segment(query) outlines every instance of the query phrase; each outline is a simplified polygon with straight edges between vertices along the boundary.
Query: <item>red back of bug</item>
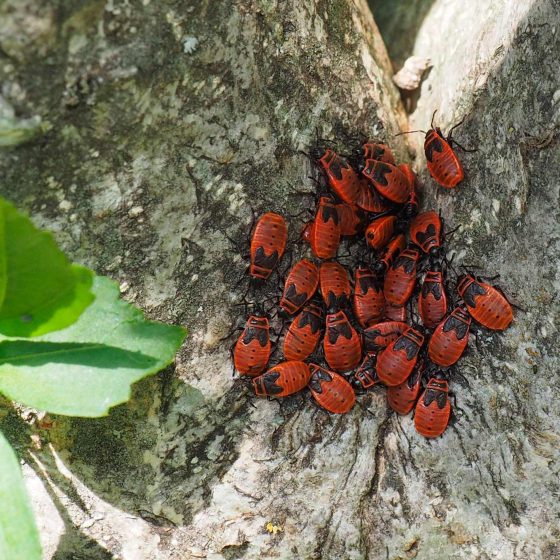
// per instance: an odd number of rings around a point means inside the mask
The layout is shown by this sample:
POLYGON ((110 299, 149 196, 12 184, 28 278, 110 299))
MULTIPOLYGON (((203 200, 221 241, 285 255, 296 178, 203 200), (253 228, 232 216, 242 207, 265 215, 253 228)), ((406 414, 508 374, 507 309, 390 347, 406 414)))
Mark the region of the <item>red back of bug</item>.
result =
POLYGON ((387 388, 387 401, 390 408, 399 414, 405 415, 411 412, 417 401, 421 388, 422 374, 424 370, 423 363, 419 363, 407 380, 397 386, 387 388))
POLYGON ((329 311, 347 308, 349 306, 351 294, 351 286, 349 277, 345 268, 336 262, 325 262, 321 264, 319 271, 320 290, 326 306, 329 311))
POLYGON ((309 233, 309 241, 312 251, 317 258, 324 259, 329 259, 335 257, 340 243, 340 221, 337 208, 330 197, 321 197, 319 203, 316 215, 309 233))
POLYGON ((364 350, 369 353, 373 353, 388 346, 392 342, 396 340, 409 326, 405 322, 388 321, 384 321, 363 330, 363 342, 364 350))
POLYGON ((440 436, 445 430, 449 421, 451 411, 451 407, 448 396, 448 384, 446 380, 435 376, 430 379, 426 388, 419 399, 415 407, 414 422, 417 432, 427 438, 434 438, 440 436))
POLYGON ((430 339, 428 346, 428 356, 432 362, 441 366, 447 367, 457 362, 463 353, 468 343, 471 319, 469 315, 463 307, 459 306, 452 311, 446 318, 441 321, 434 331, 430 339))
POLYGON ((387 145, 379 143, 368 142, 362 145, 362 156, 364 161, 371 159, 377 160, 394 165, 395 165, 394 157, 391 150, 387 145))
POLYGON ((366 354, 362 362, 354 374, 355 385, 362 389, 366 390, 380 383, 380 381, 377 375, 376 366, 377 354, 376 352, 366 353, 366 354))
POLYGON ((384 212, 391 209, 391 204, 382 198, 380 194, 374 189, 364 177, 360 177, 360 191, 356 200, 356 205, 368 212, 379 213, 384 212))
POLYGON ((377 361, 377 372, 380 380, 385 384, 389 386, 396 386, 401 384, 409 377, 413 370, 418 358, 418 354, 424 342, 424 338, 422 334, 410 326, 405 332, 383 350, 379 353, 377 361))
POLYGON ((312 396, 320 406, 330 412, 337 414, 349 413, 355 402, 355 394, 351 385, 341 376, 333 371, 329 371, 315 364, 310 364, 311 378, 309 384, 312 396))
POLYGON ((293 314, 299 310, 314 294, 318 286, 319 278, 318 270, 315 264, 304 258, 298 262, 293 266, 286 279, 283 294, 280 301, 280 307, 289 314, 293 314))
POLYGON ((384 292, 387 303, 397 306, 404 306, 412 294, 416 281, 417 263, 419 259, 419 252, 411 248, 407 248, 396 258, 386 274, 384 284, 384 292))
POLYGON ((361 327, 365 327, 379 321, 383 316, 385 305, 385 299, 383 294, 382 287, 377 277, 370 269, 361 267, 355 270, 354 290, 353 299, 353 307, 355 316, 361 327))
POLYGON ((301 390, 306 387, 309 382, 311 374, 308 364, 300 361, 285 361, 273 367, 263 374, 253 379, 253 388, 257 396, 285 397, 301 390))
POLYGON ((328 314, 326 320, 326 329, 323 343, 325 359, 330 367, 335 370, 341 372, 349 371, 357 366, 361 357, 361 344, 360 337, 350 323, 343 310, 336 313, 328 314))
POLYGON ((394 233, 397 220, 396 215, 387 215, 385 216, 379 217, 370 223, 365 232, 366 241, 369 247, 374 250, 379 250, 385 247, 391 239, 394 233))
POLYGON ((406 239, 404 234, 398 234, 388 243, 380 257, 378 258, 373 267, 378 274, 384 274, 389 268, 392 265, 393 261, 398 254, 406 248, 406 239))
POLYGON ((393 202, 401 204, 406 202, 409 197, 410 190, 407 178, 399 168, 393 165, 376 160, 370 159, 366 161, 366 165, 362 172, 365 177, 368 178, 380 194, 387 199, 393 202))
POLYGON ((364 210, 356 206, 341 203, 337 205, 340 221, 340 231, 342 236, 353 236, 362 232, 365 228, 367 224, 367 216, 364 210))
POLYGON ((275 213, 269 212, 260 217, 257 223, 252 236, 250 252, 251 259, 250 270, 250 275, 255 278, 262 279, 267 279, 282 256, 286 247, 287 237, 287 225, 283 217, 275 213))
POLYGON ((418 301, 418 307, 420 316, 424 325, 428 328, 433 328, 440 323, 447 313, 447 298, 443 279, 443 275, 441 271, 428 271, 423 281, 422 288, 418 301))
POLYGON ((436 127, 437 128, 428 130, 425 138, 424 147, 427 163, 428 170, 433 179, 442 186, 446 188, 454 188, 464 179, 464 172, 462 166, 453 149, 446 139, 443 135, 440 129, 436 127))
POLYGON ((317 161, 325 173, 329 185, 340 199, 346 203, 351 204, 355 204, 360 190, 359 177, 346 161, 330 149, 319 150, 317 161))
POLYGON ((386 322, 387 321, 406 322, 407 318, 407 310, 406 306, 397 306, 386 304, 385 309, 385 314, 384 318, 386 322))
POLYGON ((405 216, 408 218, 415 216, 418 212, 419 206, 419 189, 417 177, 408 164, 401 164, 397 166, 404 173, 407 178, 409 186, 409 197, 406 203, 403 211, 405 216))
POLYGON ((305 307, 298 316, 294 318, 285 336, 283 348, 284 356, 286 360, 298 360, 303 361, 314 352, 321 338, 324 327, 324 313, 322 307, 312 302, 305 307))
POLYGON ((513 313, 511 305, 503 294, 496 288, 486 283, 478 281, 472 276, 468 274, 460 278, 457 287, 458 293, 463 300, 471 316, 480 324, 492 330, 503 330, 509 326, 513 319, 513 313))
POLYGON ((269 322, 266 317, 250 316, 247 321, 244 329, 234 346, 233 357, 235 369, 242 375, 247 375, 253 377, 258 375, 264 371, 268 362, 271 351, 271 345, 269 333, 269 322))
POLYGON ((419 214, 414 218, 410 225, 410 238, 413 243, 422 249, 423 253, 429 253, 432 249, 441 247, 441 234, 442 226, 440 217, 435 211, 427 211, 419 214))

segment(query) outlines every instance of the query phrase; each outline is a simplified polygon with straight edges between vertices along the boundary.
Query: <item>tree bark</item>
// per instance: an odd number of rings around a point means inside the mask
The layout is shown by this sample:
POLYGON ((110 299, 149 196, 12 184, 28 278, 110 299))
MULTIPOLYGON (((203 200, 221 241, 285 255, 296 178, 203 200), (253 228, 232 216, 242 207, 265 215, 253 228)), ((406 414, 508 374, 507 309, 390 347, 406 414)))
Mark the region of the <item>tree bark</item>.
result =
MULTIPOLYGON (((559 149, 558 1, 433 2, 420 24, 413 54, 431 57, 434 67, 423 83, 409 124, 393 84, 391 62, 366 4, 361 0, 285 2, 241 1, 226 7, 213 2, 72 2, 54 6, 13 0, 0 5, 1 94, 24 116, 39 115, 51 126, 45 137, 1 154, 2 194, 30 212, 36 223, 52 230, 72 258, 120 281, 123 295, 155 318, 184 324, 191 332, 174 368, 137 385, 133 401, 99 420, 57 418, 50 432, 40 432, 44 447, 27 457, 26 472, 41 521, 47 558, 120 558, 126 560, 295 558, 310 559, 559 558, 557 518, 559 415, 557 330, 559 149), (506 333, 479 337, 451 380, 457 399, 456 421, 440 440, 429 442, 416 435, 412 421, 389 413, 382 390, 365 395, 351 413, 339 418, 316 409, 304 395, 281 402, 257 400, 232 380, 228 344, 220 341, 241 319, 242 310, 234 305, 244 290, 245 262, 225 234, 244 245, 253 211, 271 210, 294 215, 310 204, 296 192, 314 189, 305 152, 315 142, 316 132, 346 150, 360 134, 388 141, 402 162, 414 155, 423 182, 426 206, 442 209, 448 228, 461 227, 447 242, 457 256, 453 265, 480 265, 489 276, 500 273, 502 286, 524 309, 506 333), (425 171, 421 136, 393 137, 397 131, 427 127, 435 108, 437 124, 446 130, 466 117, 453 136, 477 153, 461 154, 467 178, 453 193, 437 187, 425 171)), ((263 299, 278 292, 271 282, 254 296, 263 299)), ((300 221, 290 218, 291 239, 298 237, 300 221)))

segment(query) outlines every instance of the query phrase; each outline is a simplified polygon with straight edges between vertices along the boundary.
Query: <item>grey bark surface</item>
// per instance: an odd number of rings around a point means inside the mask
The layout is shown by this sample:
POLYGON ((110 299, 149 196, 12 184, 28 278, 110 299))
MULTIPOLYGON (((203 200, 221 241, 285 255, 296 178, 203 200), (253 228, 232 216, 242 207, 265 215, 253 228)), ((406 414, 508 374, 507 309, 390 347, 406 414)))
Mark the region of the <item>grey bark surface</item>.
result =
MULTIPOLYGON (((557 333, 559 143, 558 1, 434 1, 421 23, 412 53, 431 58, 434 66, 422 86, 409 127, 427 128, 434 108, 443 130, 467 117, 454 136, 465 146, 478 146, 478 153, 461 155, 466 171, 466 181, 453 192, 442 191, 421 171, 427 206, 440 206, 450 228, 461 226, 448 245, 458 252, 456 262, 483 266, 526 309, 504 335, 483 335, 462 363, 452 385, 457 395, 457 422, 438 441, 428 442, 416 435, 411 420, 389 414, 382 391, 368 394, 350 414, 338 418, 320 411, 304 397, 282 402, 256 401, 232 380, 227 343, 219 341, 243 315, 233 304, 239 298, 245 262, 224 235, 245 241, 253 209, 296 214, 308 201, 289 194, 311 189, 309 161, 300 152, 314 143, 315 131, 346 146, 357 132, 389 141, 401 161, 408 158, 407 145, 393 134, 408 128, 383 42, 362 1, 240 2, 219 10, 213 2, 102 2, 36 3, 14 1, 0 4, 0 73, 3 95, 22 116, 40 115, 51 129, 32 143, 0 153, 1 192, 55 234, 72 258, 120 281, 123 295, 155 318, 184 324, 191 332, 174 368, 135 386, 133 401, 100 420, 56 418, 53 429, 39 433, 42 446, 27 453, 26 436, 12 437, 27 462, 25 470, 42 529, 46 558, 173 560, 186 558, 421 559, 554 559, 560 557, 558 488, 559 399, 557 333)), ((411 138, 418 170, 425 169, 420 136, 411 138)), ((292 239, 298 236, 299 221, 290 222, 292 239)), ((258 296, 275 293, 272 284, 258 296)))

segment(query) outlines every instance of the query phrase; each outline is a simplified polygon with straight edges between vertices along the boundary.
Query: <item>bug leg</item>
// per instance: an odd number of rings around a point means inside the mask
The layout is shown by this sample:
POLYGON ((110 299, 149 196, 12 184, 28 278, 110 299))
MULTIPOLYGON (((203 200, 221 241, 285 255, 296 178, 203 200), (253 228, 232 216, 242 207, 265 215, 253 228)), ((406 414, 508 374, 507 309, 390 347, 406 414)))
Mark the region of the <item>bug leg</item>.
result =
POLYGON ((512 307, 518 310, 523 312, 527 312, 527 309, 520 306, 516 303, 510 300, 508 297, 499 286, 494 286, 495 289, 504 296, 504 297, 512 307))
POLYGON ((478 152, 478 148, 466 148, 460 144, 455 140, 452 140, 450 136, 449 135, 448 140, 448 141, 451 146, 456 146, 462 150, 464 152, 470 153, 477 152, 478 152))

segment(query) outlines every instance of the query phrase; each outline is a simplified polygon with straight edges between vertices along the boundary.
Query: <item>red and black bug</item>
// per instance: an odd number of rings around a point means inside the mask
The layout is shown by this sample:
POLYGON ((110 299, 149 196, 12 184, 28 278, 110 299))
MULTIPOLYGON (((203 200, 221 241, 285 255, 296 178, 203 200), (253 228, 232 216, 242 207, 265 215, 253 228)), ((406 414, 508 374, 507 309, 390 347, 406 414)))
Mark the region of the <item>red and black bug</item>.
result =
POLYGON ((404 234, 398 234, 388 243, 380 257, 375 262, 372 269, 379 275, 385 274, 393 262, 394 258, 402 251, 406 248, 406 239, 404 234))
POLYGON ((459 277, 457 287, 458 293, 464 302, 471 316, 479 323, 485 327, 492 330, 504 330, 509 326, 513 319, 513 312, 511 304, 499 289, 486 283, 480 281, 471 275, 467 274, 459 277))
POLYGON ((386 304, 385 309, 385 320, 388 321, 406 322, 407 318, 407 310, 406 306, 397 306, 386 304))
POLYGON ((370 223, 365 232, 366 242, 370 248, 377 251, 385 247, 391 239, 394 233, 397 219, 395 215, 388 215, 379 217, 370 223))
POLYGON ((385 384, 389 386, 394 386, 399 385, 405 381, 412 372, 417 361, 419 352, 424 342, 424 336, 419 332, 410 326, 403 334, 379 353, 377 361, 377 372, 380 380, 385 384))
POLYGON ((369 183, 364 177, 360 177, 360 191, 356 200, 356 205, 368 212, 379 213, 387 211, 391 209, 391 204, 382 198, 380 194, 369 183))
POLYGON ((436 254, 441 246, 441 239, 442 225, 440 216, 435 211, 428 211, 417 215, 412 221, 410 225, 410 240, 416 245, 425 253, 436 254))
POLYGON ((314 352, 321 338, 324 327, 324 312, 321 306, 312 302, 305 306, 298 316, 294 318, 285 336, 283 348, 285 360, 304 360, 314 352))
POLYGON ((360 267, 355 270, 354 279, 354 283, 353 306, 354 314, 360 326, 365 327, 379 321, 383 316, 385 305, 385 300, 380 282, 375 274, 368 268, 360 267))
POLYGON ((419 362, 408 379, 401 384, 396 386, 387 388, 387 402, 391 409, 401 415, 405 415, 411 412, 417 402, 422 386, 421 382, 424 369, 423 362, 419 362))
POLYGON ((351 294, 351 286, 349 277, 345 268, 341 265, 335 262, 323 262, 320 267, 319 272, 320 290, 324 301, 328 311, 332 312, 334 310, 343 309, 349 306, 351 294))
POLYGON ((270 357, 271 349, 269 322, 269 318, 251 315, 248 319, 242 333, 239 337, 234 346, 233 354, 234 368, 242 375, 247 375, 253 377, 262 373, 265 369, 270 357))
POLYGON ((349 412, 355 403, 355 394, 351 385, 341 375, 311 363, 309 365, 311 373, 311 378, 309 384, 309 388, 314 399, 321 407, 330 412, 337 414, 344 414, 349 412))
POLYGON ((368 178, 380 194, 384 197, 393 202, 401 204, 405 203, 409 197, 410 190, 407 177, 404 174, 398 167, 378 160, 368 159, 362 173, 367 178, 368 178))
POLYGON ((255 227, 251 241, 250 254, 251 258, 250 271, 250 275, 254 278, 266 280, 269 277, 272 271, 282 256, 286 247, 287 237, 287 225, 283 217, 275 213, 269 212, 260 217, 255 227))
POLYGON ((347 317, 342 310, 332 314, 328 314, 326 320, 326 329, 323 343, 325 359, 331 369, 341 372, 349 371, 357 366, 361 357, 361 344, 360 337, 350 323, 347 317))
MULTIPOLYGON (((431 270, 426 273, 423 281, 421 292, 418 298, 418 306, 419 312, 423 325, 428 328, 433 328, 440 323, 447 313, 447 299, 443 277, 441 270, 431 270)), ((437 269, 438 265, 433 265, 432 268, 437 269)))
POLYGON ((367 352, 362 362, 355 372, 352 381, 355 387, 366 390, 380 383, 380 381, 377 375, 376 367, 377 353, 375 352, 367 352))
POLYGON ((409 197, 402 211, 404 216, 409 219, 416 215, 418 213, 419 205, 419 189, 417 177, 408 164, 401 164, 397 166, 406 175, 409 185, 409 197))
POLYGON ((418 433, 427 438, 434 438, 440 436, 445 430, 448 424, 451 411, 451 407, 448 396, 449 389, 447 380, 442 372, 438 372, 432 377, 431 377, 425 390, 420 397, 415 407, 414 420, 415 427, 418 433))
POLYGON ((252 381, 255 393, 258 396, 285 397, 301 390, 306 387, 309 382, 311 374, 308 364, 300 361, 285 361, 273 367, 263 374, 253 379, 252 381))
POLYGON ((388 146, 384 144, 371 142, 365 142, 362 146, 355 149, 353 151, 352 161, 358 172, 361 172, 365 166, 366 160, 370 159, 377 160, 394 165, 396 164, 392 152, 388 146))
POLYGON ((340 232, 342 236, 353 236, 362 232, 365 228, 367 224, 367 216, 366 212, 357 206, 350 205, 343 203, 341 203, 336 205, 339 214, 340 228, 340 232))
POLYGON ((428 344, 428 355, 431 361, 441 366, 447 367, 457 362, 463 353, 468 343, 471 317, 461 305, 455 308, 444 320, 442 320, 433 333, 428 344))
POLYGON ((289 314, 293 314, 299 310, 314 294, 317 288, 319 281, 319 274, 316 265, 304 258, 298 262, 293 266, 286 279, 283 294, 280 301, 280 307, 289 314))
POLYGON ((394 321, 384 321, 363 330, 363 342, 364 350, 368 353, 373 353, 388 346, 390 343, 394 341, 409 327, 407 323, 394 321))
POLYGON ((384 284, 384 293, 387 302, 395 306, 404 306, 412 294, 416 281, 417 263, 420 256, 418 251, 409 247, 400 253, 386 273, 384 284))
POLYGON ((315 256, 321 259, 329 259, 335 257, 340 243, 340 220, 337 208, 333 201, 330 197, 321 197, 320 199, 315 218, 310 227, 308 235, 311 248, 315 256))
POLYGON ((329 185, 340 199, 346 203, 351 204, 355 204, 360 192, 360 186, 359 177, 354 170, 344 159, 337 155, 334 151, 318 147, 311 150, 311 156, 322 168, 326 176, 329 185))
POLYGON ((454 188, 464 179, 464 172, 461 164, 453 148, 452 132, 460 123, 451 129, 447 137, 444 136, 440 128, 433 126, 433 116, 432 118, 431 129, 427 131, 424 143, 424 147, 427 163, 427 167, 430 174, 437 183, 446 188, 454 188))

